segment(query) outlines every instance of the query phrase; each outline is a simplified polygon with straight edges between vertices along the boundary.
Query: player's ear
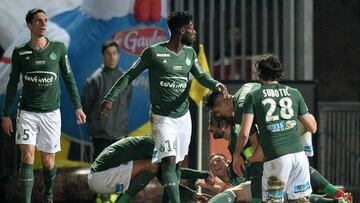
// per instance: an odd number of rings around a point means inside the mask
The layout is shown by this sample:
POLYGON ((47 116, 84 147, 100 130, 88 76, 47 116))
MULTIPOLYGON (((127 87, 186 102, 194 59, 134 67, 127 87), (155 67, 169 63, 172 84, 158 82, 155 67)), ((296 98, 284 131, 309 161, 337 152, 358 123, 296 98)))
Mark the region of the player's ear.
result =
POLYGON ((180 34, 184 35, 185 33, 185 28, 183 26, 179 29, 180 33, 180 34))

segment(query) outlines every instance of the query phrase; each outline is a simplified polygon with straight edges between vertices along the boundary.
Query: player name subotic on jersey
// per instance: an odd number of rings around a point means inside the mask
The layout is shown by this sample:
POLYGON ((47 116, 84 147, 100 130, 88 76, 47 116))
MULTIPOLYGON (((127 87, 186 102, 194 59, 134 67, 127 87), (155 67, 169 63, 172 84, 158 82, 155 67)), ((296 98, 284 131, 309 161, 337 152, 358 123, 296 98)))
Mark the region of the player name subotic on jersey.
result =
POLYGON ((288 90, 288 88, 282 88, 280 89, 264 89, 263 92, 264 97, 281 97, 290 96, 290 94, 288 90))

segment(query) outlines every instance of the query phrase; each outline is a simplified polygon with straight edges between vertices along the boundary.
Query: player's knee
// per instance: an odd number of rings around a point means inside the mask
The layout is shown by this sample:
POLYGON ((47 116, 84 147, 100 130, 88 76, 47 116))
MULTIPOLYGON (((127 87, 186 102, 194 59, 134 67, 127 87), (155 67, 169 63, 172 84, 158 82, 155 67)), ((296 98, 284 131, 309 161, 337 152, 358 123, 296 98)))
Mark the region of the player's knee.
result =
POLYGON ((54 166, 54 159, 51 157, 46 157, 48 158, 43 158, 42 160, 42 164, 43 168, 47 170, 51 170, 54 166))
POLYGON ((160 168, 158 164, 151 164, 151 167, 149 169, 150 172, 155 174, 159 171, 159 167, 160 168))
POLYGON ((35 156, 33 152, 29 150, 22 150, 21 153, 21 157, 22 163, 33 164, 34 160, 34 156, 35 156))

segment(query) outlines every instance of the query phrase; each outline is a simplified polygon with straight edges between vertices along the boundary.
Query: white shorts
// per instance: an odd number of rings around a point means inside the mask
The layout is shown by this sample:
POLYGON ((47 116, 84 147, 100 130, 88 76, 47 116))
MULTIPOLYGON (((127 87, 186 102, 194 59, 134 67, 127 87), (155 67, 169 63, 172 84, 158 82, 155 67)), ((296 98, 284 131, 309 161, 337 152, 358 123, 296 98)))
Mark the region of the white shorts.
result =
POLYGON ((128 161, 130 162, 125 163, 113 168, 111 168, 107 170, 99 172, 91 172, 88 176, 88 184, 90 189, 94 192, 99 194, 118 193, 118 194, 123 193, 129 188, 133 166, 133 161, 128 161))
POLYGON ((308 196, 311 194, 312 190, 310 183, 310 178, 308 158, 303 151, 297 153, 289 154, 285 155, 273 160, 264 162, 263 170, 262 183, 262 197, 263 201, 272 200, 275 202, 280 202, 284 201, 285 196, 287 195, 287 199, 292 200, 299 199, 297 198, 308 196))
POLYGON ((51 112, 42 113, 25 111, 20 109, 17 117, 17 123, 16 144, 34 145, 40 151, 48 153, 55 153, 61 150, 60 144, 61 126, 61 117, 60 110, 58 109, 51 112))
POLYGON ((155 141, 154 154, 152 159, 152 163, 160 163, 162 158, 172 156, 176 156, 176 163, 183 161, 186 154, 187 156, 189 146, 191 139, 191 135, 192 127, 190 113, 189 110, 186 114, 181 117, 177 118, 173 118, 165 116, 156 115, 151 113, 152 129, 155 141))

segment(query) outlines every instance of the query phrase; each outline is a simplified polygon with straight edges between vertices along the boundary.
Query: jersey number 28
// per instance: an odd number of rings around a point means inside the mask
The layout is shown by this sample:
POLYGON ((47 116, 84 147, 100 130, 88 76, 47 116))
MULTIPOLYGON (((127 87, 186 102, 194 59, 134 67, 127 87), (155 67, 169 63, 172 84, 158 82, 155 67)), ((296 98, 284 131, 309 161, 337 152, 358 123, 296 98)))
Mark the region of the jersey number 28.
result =
POLYGON ((267 112, 265 118, 266 122, 275 121, 279 120, 281 116, 282 119, 290 119, 293 117, 294 113, 294 111, 292 107, 292 102, 291 98, 287 97, 284 97, 279 100, 280 111, 280 115, 274 115, 277 105, 275 100, 271 98, 267 98, 262 101, 262 103, 264 106, 268 104, 270 104, 270 107, 267 112))

